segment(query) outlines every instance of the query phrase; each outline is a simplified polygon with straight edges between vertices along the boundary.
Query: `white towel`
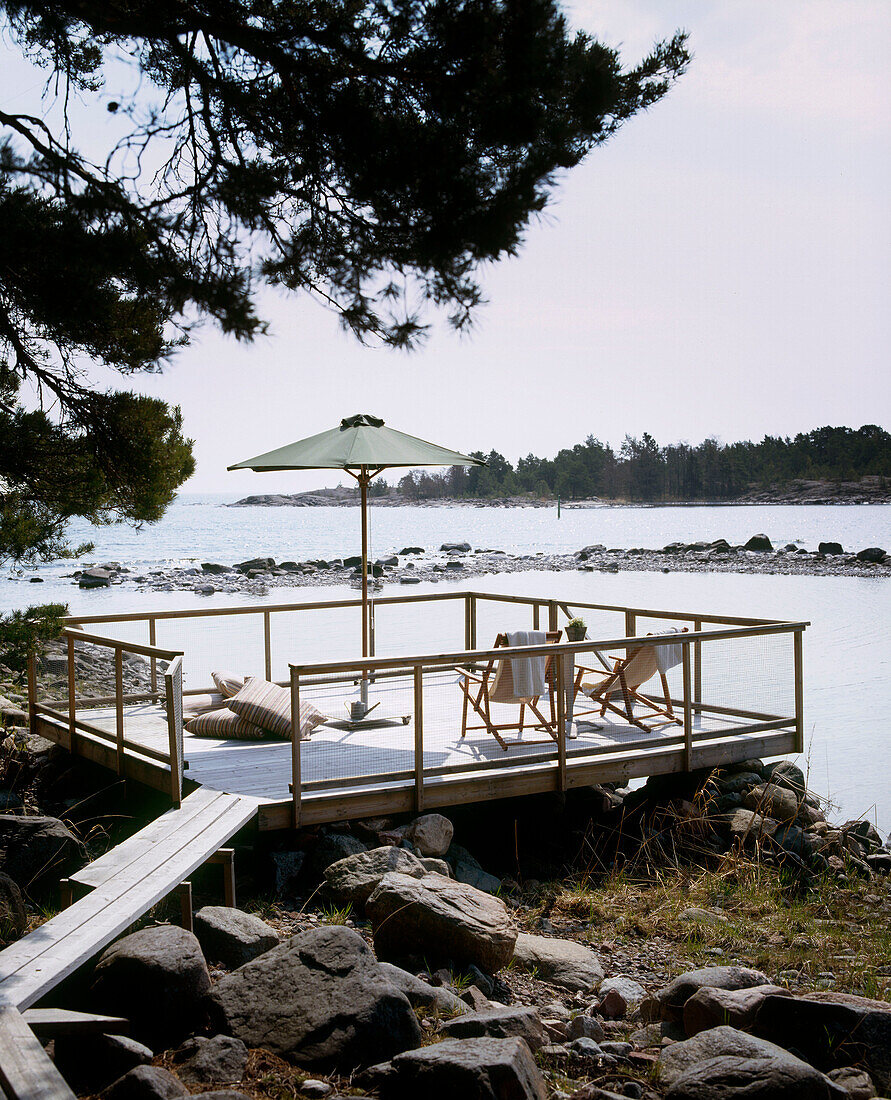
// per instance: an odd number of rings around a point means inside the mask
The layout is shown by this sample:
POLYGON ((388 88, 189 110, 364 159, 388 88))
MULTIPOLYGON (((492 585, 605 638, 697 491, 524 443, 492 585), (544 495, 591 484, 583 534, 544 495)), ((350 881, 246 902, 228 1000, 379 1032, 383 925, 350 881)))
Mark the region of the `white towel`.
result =
MULTIPOLYGON (((543 695, 546 691, 545 671, 546 667, 546 656, 523 658, 511 658, 511 667, 514 695, 519 698, 531 698, 543 695)), ((546 633, 540 631, 518 631, 507 634, 509 646, 545 645, 547 641, 546 633)))
MULTIPOLYGON (((682 663, 683 657, 683 646, 679 644, 662 644, 654 646, 655 657, 657 666, 660 673, 665 674, 671 669, 682 663)), ((678 629, 671 629, 656 636, 674 635, 683 632, 678 629)))

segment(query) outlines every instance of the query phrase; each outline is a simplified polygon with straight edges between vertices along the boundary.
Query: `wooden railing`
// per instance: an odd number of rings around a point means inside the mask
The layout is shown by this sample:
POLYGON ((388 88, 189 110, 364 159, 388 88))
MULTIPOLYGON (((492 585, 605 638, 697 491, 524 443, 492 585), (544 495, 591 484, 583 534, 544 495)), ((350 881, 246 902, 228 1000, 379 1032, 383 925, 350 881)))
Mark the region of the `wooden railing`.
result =
MULTIPOLYGON (((764 622, 715 630, 701 629, 705 616, 697 616, 695 631, 680 634, 619 637, 513 648, 477 649, 409 657, 381 658, 291 665, 292 817, 295 828, 301 823, 302 798, 327 789, 413 783, 415 811, 424 809, 424 781, 494 768, 524 768, 544 764, 555 767, 555 789, 567 790, 566 718, 575 677, 566 675, 566 667, 581 657, 597 656, 608 650, 622 650, 628 655, 643 646, 682 646, 682 695, 668 699, 682 717, 679 733, 660 737, 660 745, 676 741, 683 754, 683 770, 690 771, 699 766, 697 743, 719 736, 723 738, 785 730, 794 731, 793 752, 803 752, 802 634, 809 623, 764 622), (551 679, 557 736, 552 750, 502 760, 482 761, 427 768, 424 764, 424 677, 446 670, 483 667, 492 660, 546 657, 554 668, 551 679), (308 781, 301 774, 300 705, 301 691, 323 684, 353 686, 358 678, 381 679, 390 676, 410 677, 413 687, 413 768, 404 770, 308 781), (702 696, 702 648, 720 642, 775 636, 791 637, 793 648, 793 714, 776 714, 706 701, 702 696), (698 734, 694 732, 694 715, 712 715, 736 723, 698 734)), ((681 619, 689 616, 642 611, 640 616, 681 619)), ((587 757, 612 751, 606 747, 586 750, 587 757)), ((646 742, 638 741, 624 747, 642 747, 646 742)), ((626 624, 634 625, 626 613, 626 624)), ((528 602, 511 598, 508 602, 528 602)))
POLYGON ((170 770, 170 794, 174 805, 179 805, 182 797, 184 762, 183 756, 182 651, 169 650, 122 641, 69 627, 64 632, 67 654, 67 705, 65 711, 38 699, 37 659, 33 653, 28 661, 28 693, 30 724, 33 732, 37 715, 44 715, 67 724, 71 748, 75 749, 78 736, 85 734, 113 747, 116 772, 124 779, 128 774, 128 754, 166 765, 170 770), (166 753, 126 738, 126 704, 165 699, 168 723, 169 745, 166 753), (114 694, 105 696, 77 695, 76 657, 78 644, 87 644, 110 651, 114 682, 114 694), (124 692, 124 654, 140 655, 150 660, 152 691, 124 692), (115 706, 115 727, 114 733, 77 715, 79 710, 111 705, 115 706), (165 663, 163 693, 157 690, 158 661, 165 663))
MULTIPOLYGON (((494 657, 511 656, 507 650, 478 649, 482 612, 494 606, 524 608, 532 629, 555 630, 577 615, 616 616, 618 629, 615 636, 547 647, 560 672, 563 662, 587 651, 618 649, 630 653, 644 641, 638 631, 646 619, 686 626, 682 639, 672 634, 663 644, 683 644, 682 690, 673 702, 683 716, 684 753, 687 766, 694 767, 697 754, 692 725, 694 718, 711 714, 742 720, 730 733, 793 727, 796 751, 803 750, 802 633, 808 624, 763 619, 473 591, 450 591, 422 594, 384 596, 374 600, 378 610, 401 607, 405 612, 394 626, 383 628, 383 648, 398 648, 400 627, 422 624, 410 614, 416 610, 426 616, 431 605, 463 603, 463 634, 455 622, 444 640, 445 651, 400 656, 355 658, 331 662, 288 662, 289 678, 278 682, 290 685, 295 715, 300 691, 319 678, 340 675, 373 679, 404 675, 414 678, 414 766, 408 774, 396 773, 387 778, 414 783, 416 805, 424 804, 424 782, 435 774, 423 765, 425 677, 450 666, 479 666, 494 657), (703 698, 703 648, 717 642, 771 635, 791 635, 794 653, 794 713, 779 715, 727 706, 703 698)), ((29 666, 29 699, 32 722, 41 713, 66 723, 73 745, 79 733, 113 744, 117 769, 126 775, 128 752, 165 765, 170 769, 170 794, 176 804, 181 799, 183 778, 182 697, 214 690, 209 683, 183 687, 183 663, 189 661, 188 624, 195 621, 253 617, 262 627, 262 654, 257 644, 255 658, 270 680, 277 660, 289 655, 274 651, 276 615, 362 609, 359 598, 328 601, 70 617, 66 634, 68 653, 68 688, 65 702, 50 704, 37 700, 35 661, 29 666), (78 695, 73 656, 78 641, 108 648, 114 663, 114 693, 103 697, 78 695), (126 739, 126 706, 143 701, 166 702, 170 740, 166 753, 126 739), (150 667, 149 688, 143 691, 124 691, 123 658, 128 653, 146 657, 150 667), (77 713, 95 706, 115 707, 114 733, 86 720, 77 713), (124 625, 143 624, 149 644, 108 636, 124 625), (176 649, 156 645, 161 623, 169 634, 175 623, 184 625, 176 649)), ((294 739, 292 753, 294 820, 299 820, 301 795, 320 789, 324 781, 300 781, 300 739, 294 739)), ((552 755, 559 782, 564 785, 567 769, 564 746, 557 744, 552 755)), ((217 667, 232 667, 231 641, 227 652, 221 643, 217 667)), ((566 706, 559 692, 554 705, 566 706)), ((249 633, 240 629, 238 645, 249 633)), ((373 611, 369 634, 374 642, 373 611)), ((239 650, 240 668, 246 658, 239 650)))

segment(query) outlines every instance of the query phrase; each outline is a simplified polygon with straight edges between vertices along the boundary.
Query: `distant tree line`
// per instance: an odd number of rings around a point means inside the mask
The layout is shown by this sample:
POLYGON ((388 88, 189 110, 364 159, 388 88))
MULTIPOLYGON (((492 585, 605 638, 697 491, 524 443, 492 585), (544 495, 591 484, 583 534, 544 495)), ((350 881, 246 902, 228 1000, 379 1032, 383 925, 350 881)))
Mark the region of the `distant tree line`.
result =
MULTIPOLYGON (((712 437, 695 446, 683 442, 662 446, 647 432, 639 439, 628 435, 617 451, 590 435, 583 443, 561 451, 551 460, 528 455, 514 466, 499 452, 474 452, 474 457, 486 458, 486 467, 451 467, 442 472, 413 470, 398 481, 398 492, 412 500, 517 496, 579 500, 597 498, 648 501, 732 500, 755 488, 786 484, 797 479, 852 480, 868 475, 891 478, 891 434, 874 424, 858 428, 824 427, 789 438, 766 436, 759 444, 748 441, 724 444, 712 437)), ((378 479, 374 493, 384 495, 390 488, 378 479)))

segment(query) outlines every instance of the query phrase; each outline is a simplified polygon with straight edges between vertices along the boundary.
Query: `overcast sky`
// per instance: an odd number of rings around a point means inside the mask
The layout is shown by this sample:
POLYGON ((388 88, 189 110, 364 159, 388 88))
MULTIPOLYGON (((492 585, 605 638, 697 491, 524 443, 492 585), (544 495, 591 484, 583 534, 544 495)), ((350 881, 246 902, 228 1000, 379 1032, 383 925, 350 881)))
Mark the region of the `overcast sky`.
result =
POLYGON ((679 27, 688 30, 695 60, 668 97, 564 177, 543 220, 531 228, 520 256, 484 273, 487 302, 470 337, 458 337, 440 325, 422 350, 412 355, 362 347, 340 331, 336 318, 308 299, 267 294, 262 301, 272 334, 245 347, 205 327, 161 377, 139 380, 138 388, 182 406, 187 434, 195 438, 198 469, 185 491, 282 492, 338 483, 337 475, 226 473, 226 465, 335 425, 343 415, 370 411, 395 427, 462 450, 498 450, 513 461, 529 451, 545 457, 590 435, 619 445, 626 434, 652 433, 660 442, 753 439, 834 424, 891 426, 889 271, 891 252, 891 72, 891 5, 887 0, 576 0, 566 7, 574 25, 621 47, 629 64, 679 27))

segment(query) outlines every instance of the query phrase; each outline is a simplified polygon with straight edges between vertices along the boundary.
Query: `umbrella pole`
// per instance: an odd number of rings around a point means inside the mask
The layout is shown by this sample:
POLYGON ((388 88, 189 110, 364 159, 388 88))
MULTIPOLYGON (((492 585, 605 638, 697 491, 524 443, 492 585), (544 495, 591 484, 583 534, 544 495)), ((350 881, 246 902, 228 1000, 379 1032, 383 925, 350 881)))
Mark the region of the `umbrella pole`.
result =
MULTIPOLYGON (((367 489, 370 479, 367 469, 363 466, 360 471, 358 478, 360 490, 361 517, 362 595, 362 657, 369 657, 369 619, 368 596, 368 527, 367 504, 367 489)), ((360 683, 360 700, 366 708, 368 704, 368 684, 367 669, 363 668, 360 683)))

